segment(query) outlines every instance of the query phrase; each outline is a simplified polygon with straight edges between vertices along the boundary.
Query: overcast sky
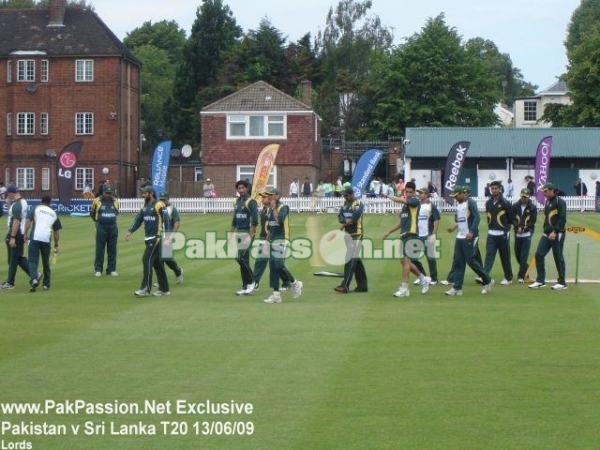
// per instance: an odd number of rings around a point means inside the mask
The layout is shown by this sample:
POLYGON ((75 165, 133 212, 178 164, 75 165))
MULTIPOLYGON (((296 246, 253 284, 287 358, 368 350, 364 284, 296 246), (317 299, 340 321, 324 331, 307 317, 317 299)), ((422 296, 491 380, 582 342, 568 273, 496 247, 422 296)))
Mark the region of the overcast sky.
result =
MULTIPOLYGON (((447 26, 455 28, 465 41, 471 38, 480 37, 493 41, 502 53, 509 53, 514 65, 523 73, 524 79, 544 89, 556 81, 556 77, 565 72, 567 63, 563 44, 572 13, 581 4, 579 0, 372 0, 371 14, 379 16, 383 24, 393 29, 396 44, 402 43, 404 39, 421 30, 427 19, 444 12, 447 26)), ((322 0, 223 0, 233 12, 238 24, 246 31, 258 28, 261 19, 267 17, 271 23, 293 42, 309 32, 314 36, 324 28, 326 15, 330 7, 338 5, 338 1, 322 0)), ((175 20, 189 34, 201 0, 142 0, 134 1, 112 0, 96 0, 91 2, 101 19, 122 39, 131 31, 147 21, 175 20)))

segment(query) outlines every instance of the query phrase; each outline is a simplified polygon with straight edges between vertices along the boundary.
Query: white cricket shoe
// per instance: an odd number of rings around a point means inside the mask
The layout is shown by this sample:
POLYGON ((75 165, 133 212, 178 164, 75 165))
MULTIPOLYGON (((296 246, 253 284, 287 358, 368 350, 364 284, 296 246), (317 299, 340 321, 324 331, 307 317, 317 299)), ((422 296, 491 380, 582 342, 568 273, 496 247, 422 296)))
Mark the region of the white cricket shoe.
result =
POLYGON ((395 297, 409 297, 410 295, 410 293, 408 289, 401 286, 400 286, 398 290, 392 295, 395 297))
POLYGON ((274 304, 281 303, 282 301, 279 292, 275 292, 272 294, 266 299, 262 302, 269 304, 274 304))
POLYGON ((413 285, 419 285, 421 284, 421 280, 420 279, 416 279, 413 283, 413 285))
POLYGON ((179 276, 176 276, 176 280, 175 278, 176 284, 180 284, 182 283, 184 278, 183 277, 183 269, 181 269, 181 272, 179 276))
POLYGON ((157 291, 152 294, 152 295, 157 297, 168 296, 170 295, 170 291, 165 291, 157 290, 157 291))
POLYGON ((513 283, 513 281, 511 280, 504 279, 499 283, 502 285, 509 285, 513 283))
POLYGON ((292 295, 292 299, 298 299, 301 295, 302 294, 303 282, 297 280, 291 285, 292 295))
POLYGON ((137 297, 146 297, 150 295, 150 292, 146 288, 134 291, 134 295, 137 297))
POLYGON ((546 286, 546 283, 538 282, 537 281, 527 286, 531 289, 538 289, 542 288, 546 286))
POLYGON ((447 286, 451 284, 448 280, 441 280, 439 283, 442 285, 447 286))
POLYGON ((482 294, 486 294, 490 292, 492 288, 492 287, 495 283, 495 282, 492 278, 489 283, 483 286, 483 288, 481 292, 482 294))
POLYGON ((554 290, 566 290, 567 288, 567 286, 560 283, 556 283, 552 288, 554 290))
POLYGON ((445 295, 450 296, 461 296, 463 295, 463 291, 452 288, 450 290, 446 291, 445 290, 445 295))
POLYGON ((430 286, 431 280, 431 278, 429 277, 424 277, 423 281, 422 282, 422 286, 421 293, 424 294, 428 292, 430 286))

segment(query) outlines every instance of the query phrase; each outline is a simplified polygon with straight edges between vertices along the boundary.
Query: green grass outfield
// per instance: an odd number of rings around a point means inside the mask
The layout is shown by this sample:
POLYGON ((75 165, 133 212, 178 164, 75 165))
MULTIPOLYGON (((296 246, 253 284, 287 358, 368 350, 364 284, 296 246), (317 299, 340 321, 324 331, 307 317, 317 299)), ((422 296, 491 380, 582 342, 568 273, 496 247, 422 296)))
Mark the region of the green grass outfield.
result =
MULTIPOLYGON (((246 298, 233 295, 239 287, 239 271, 234 261, 194 261, 177 258, 186 271, 183 285, 172 284, 170 298, 133 298, 141 277, 142 230, 126 243, 123 238, 132 215, 120 217, 118 277, 93 277, 94 233, 88 218, 64 218, 59 260, 53 271, 52 291, 30 293, 23 272, 18 273, 16 290, 0 292, 0 404, 84 399, 88 403, 171 402, 171 414, 95 414, 83 411, 76 414, 10 414, 0 411, 2 425, 66 425, 67 435, 12 435, 15 430, 3 428, 2 445, 26 441, 35 449, 162 449, 298 449, 378 449, 503 450, 594 449, 600 446, 600 349, 598 284, 570 284, 567 291, 532 291, 521 285, 497 286, 485 297, 468 270, 463 297, 444 297, 445 286, 433 286, 426 296, 413 287, 410 299, 392 298, 401 278, 398 261, 366 261, 370 293, 341 295, 331 291, 340 279, 314 276, 308 261, 289 261, 289 269, 304 282, 303 296, 295 302, 284 292, 282 305, 266 305, 261 302, 268 294, 265 278, 259 292, 246 298), (251 403, 252 414, 177 414, 174 403, 180 399, 194 403, 251 403), (131 436, 111 435, 111 427, 140 423, 156 426, 156 435, 131 436), (249 421, 254 427, 253 435, 213 435, 235 426, 237 432, 248 430, 249 421), (160 422, 169 422, 166 436, 160 422), (81 426, 76 435, 70 425, 81 426)), ((222 237, 229 227, 230 215, 183 215, 181 228, 189 236, 203 237, 205 231, 218 231, 222 237)), ((393 215, 366 216, 366 234, 376 242, 398 219, 393 215)), ((599 215, 571 213, 568 222, 600 232, 599 215)), ((453 242, 444 231, 440 277, 447 274, 453 242)), ((292 234, 304 235, 307 215, 292 215, 292 234)), ((325 229, 335 228, 335 214, 321 215, 325 229)), ((497 282, 502 278, 497 260, 493 274, 497 282)), ((588 257, 586 266, 598 266, 598 259, 588 257)), ((442 230, 450 224, 451 215, 443 216, 442 230)))

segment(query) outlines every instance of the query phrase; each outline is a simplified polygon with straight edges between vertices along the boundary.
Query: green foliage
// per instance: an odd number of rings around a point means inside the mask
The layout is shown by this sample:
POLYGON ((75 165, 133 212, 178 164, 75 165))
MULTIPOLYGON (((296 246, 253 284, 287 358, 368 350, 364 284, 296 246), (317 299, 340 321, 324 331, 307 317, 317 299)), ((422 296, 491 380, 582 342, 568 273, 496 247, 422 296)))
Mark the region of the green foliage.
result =
POLYGON ((492 126, 498 121, 492 109, 497 99, 496 78, 490 76, 490 69, 482 59, 469 53, 461 43, 461 39, 456 30, 447 26, 444 20, 444 15, 440 15, 434 19, 430 19, 420 32, 409 38, 405 44, 397 48, 388 59, 382 59, 372 74, 371 80, 377 105, 374 115, 374 123, 380 131, 402 135, 406 126, 492 126))
POLYGON ((497 99, 509 107, 513 105, 515 98, 526 97, 535 95, 536 86, 524 81, 523 76, 520 70, 514 67, 509 54, 501 53, 498 48, 492 41, 481 38, 473 38, 466 42, 465 48, 470 57, 480 60, 483 64, 487 76, 495 81, 497 99))
POLYGON ((579 126, 596 127, 600 125, 600 25, 587 34, 581 43, 574 48, 569 54, 570 65, 567 76, 568 85, 571 92, 573 102, 569 113, 572 125, 579 126))
POLYGON ((217 80, 218 74, 222 67, 227 53, 238 40, 242 33, 229 7, 220 0, 203 0, 202 5, 197 9, 195 22, 192 27, 191 34, 185 44, 183 51, 183 57, 178 67, 174 82, 173 101, 169 108, 169 119, 174 141, 194 145, 200 142, 200 124, 198 118, 198 112, 205 106, 218 98, 213 96, 218 90, 211 87, 217 80))
POLYGON ((555 119, 554 126, 600 126, 600 120, 599 106, 600 102, 600 72, 599 68, 600 54, 598 47, 600 43, 600 0, 582 0, 580 5, 572 15, 565 44, 569 65, 565 78, 571 93, 572 105, 565 107, 556 106, 550 109, 546 108, 544 120, 555 119))
POLYGON ((185 30, 181 29, 175 21, 168 21, 165 20, 154 23, 147 21, 141 26, 128 33, 123 42, 129 49, 134 50, 139 47, 146 46, 152 46, 156 48, 165 50, 168 54, 170 64, 177 64, 181 60, 186 39, 186 34, 185 30))
POLYGON ((368 89, 366 78, 370 74, 373 58, 380 52, 388 52, 392 46, 393 36, 389 28, 383 25, 378 16, 367 16, 372 4, 370 0, 359 2, 352 0, 341 0, 335 9, 331 7, 327 15, 325 31, 317 36, 317 46, 322 65, 323 81, 320 86, 321 96, 320 102, 324 109, 323 113, 325 120, 324 132, 344 136, 348 138, 355 138, 369 112, 361 109, 363 93, 368 89))
POLYGON ((257 30, 249 30, 238 45, 233 46, 228 54, 224 66, 224 70, 220 70, 219 79, 226 84, 232 86, 244 86, 262 80, 289 94, 296 88, 290 85, 290 76, 288 67, 286 63, 286 51, 285 44, 286 40, 281 31, 276 28, 266 19, 262 19, 257 30), (237 70, 230 70, 233 66, 237 70))
POLYGON ((588 35, 596 29, 600 23, 600 0, 582 0, 579 6, 573 13, 568 28, 567 39, 566 37, 565 45, 568 57, 574 51, 576 47, 584 41, 588 35))

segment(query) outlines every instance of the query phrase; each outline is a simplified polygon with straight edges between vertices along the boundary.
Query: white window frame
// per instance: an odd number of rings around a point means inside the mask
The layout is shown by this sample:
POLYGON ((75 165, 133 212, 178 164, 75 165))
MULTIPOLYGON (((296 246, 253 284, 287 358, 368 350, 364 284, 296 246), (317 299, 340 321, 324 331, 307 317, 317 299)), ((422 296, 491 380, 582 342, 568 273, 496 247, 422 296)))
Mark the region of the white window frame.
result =
POLYGON ((94 82, 94 60, 75 60, 75 82, 94 82))
POLYGON ((535 101, 525 100, 523 105, 523 118, 524 122, 536 122, 537 120, 538 103, 535 101), (531 113, 535 114, 535 118, 533 119, 527 116, 533 114, 531 113))
POLYGON ((87 182, 90 182, 93 190, 94 182, 94 168, 77 167, 75 171, 75 190, 83 190, 87 182))
POLYGON ((17 60, 17 81, 22 82, 35 82, 35 60, 17 60))
POLYGON ((44 135, 48 135, 49 133, 49 113, 45 112, 41 112, 43 113, 40 113, 40 134, 44 135))
POLYGON ((194 180, 197 182, 203 181, 203 167, 194 167, 194 180))
POLYGON ((42 168, 41 181, 41 189, 44 191, 48 191, 51 189, 50 168, 42 168))
POLYGON ((285 139, 287 136, 287 115, 284 113, 271 113, 267 114, 227 114, 227 139, 231 140, 242 139, 285 139))
POLYGON ((94 114, 90 112, 81 112, 75 114, 75 135, 94 135, 94 114))
POLYGON ((35 189, 35 168, 16 168, 16 184, 19 186, 19 190, 30 191, 35 189))
POLYGON ((18 112, 17 115, 17 135, 35 135, 35 113, 29 112, 18 112))
POLYGON ((11 177, 10 179, 11 173, 11 172, 10 168, 5 168, 4 176, 4 180, 5 186, 8 186, 10 183, 11 177))
POLYGON ((43 82, 48 82, 49 80, 49 60, 41 60, 40 77, 40 81, 43 82))
POLYGON ((11 136, 12 134, 12 113, 7 113, 6 120, 6 124, 7 136, 11 136))
POLYGON ((8 83, 12 83, 12 76, 13 64, 12 60, 7 60, 6 65, 6 82, 8 83))
MULTIPOLYGON (((238 165, 236 168, 236 180, 244 180, 248 179, 252 185, 254 182, 253 178, 255 169, 255 165, 238 165)), ((269 176, 267 183, 267 187, 277 187, 277 167, 278 166, 274 165, 269 176)))

